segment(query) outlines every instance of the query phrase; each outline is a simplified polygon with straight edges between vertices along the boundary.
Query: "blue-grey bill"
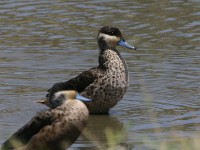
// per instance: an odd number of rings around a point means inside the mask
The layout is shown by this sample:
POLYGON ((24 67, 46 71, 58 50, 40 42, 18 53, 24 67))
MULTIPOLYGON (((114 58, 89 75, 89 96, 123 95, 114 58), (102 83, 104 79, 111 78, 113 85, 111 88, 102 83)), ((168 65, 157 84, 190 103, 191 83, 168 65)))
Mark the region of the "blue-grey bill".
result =
POLYGON ((129 49, 133 49, 136 50, 136 47, 133 46, 129 44, 123 39, 121 39, 118 43, 118 45, 125 47, 129 49))
POLYGON ((76 99, 83 101, 87 101, 85 102, 89 101, 88 102, 92 100, 90 99, 89 99, 85 97, 84 97, 81 95, 77 93, 76 99))

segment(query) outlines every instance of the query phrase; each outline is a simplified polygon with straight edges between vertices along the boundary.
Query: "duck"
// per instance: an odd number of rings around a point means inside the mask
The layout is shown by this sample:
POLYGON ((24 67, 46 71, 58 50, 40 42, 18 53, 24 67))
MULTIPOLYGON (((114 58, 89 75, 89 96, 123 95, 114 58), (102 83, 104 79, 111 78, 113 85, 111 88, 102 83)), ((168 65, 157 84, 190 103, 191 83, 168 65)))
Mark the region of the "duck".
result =
POLYGON ((97 39, 99 50, 98 66, 82 72, 82 73, 75 77, 67 81, 63 82, 55 83, 49 90, 48 88, 46 98, 49 102, 51 108, 51 103, 53 103, 53 98, 55 93, 59 91, 66 90, 75 90, 85 97, 92 99, 92 102, 84 102, 88 109, 90 114, 109 114, 109 110, 117 104, 123 97, 126 92, 128 85, 128 71, 127 66, 119 51, 115 48, 119 45, 126 48, 135 50, 137 48, 127 43, 123 37, 121 31, 117 27, 109 26, 102 26, 98 32, 97 39))
MULTIPOLYGON (((26 124, 16 132, 7 140, 2 144, 1 150, 9 150, 13 149, 18 150, 64 150, 70 146, 79 136, 86 125, 88 120, 89 112, 85 104, 81 101, 86 101, 88 102, 92 100, 82 96, 76 91, 70 90, 60 91, 54 94, 53 103, 51 103, 53 109, 49 109, 44 111, 39 112, 26 124)), ((44 104, 48 106, 48 101, 41 100, 37 102, 44 104)))

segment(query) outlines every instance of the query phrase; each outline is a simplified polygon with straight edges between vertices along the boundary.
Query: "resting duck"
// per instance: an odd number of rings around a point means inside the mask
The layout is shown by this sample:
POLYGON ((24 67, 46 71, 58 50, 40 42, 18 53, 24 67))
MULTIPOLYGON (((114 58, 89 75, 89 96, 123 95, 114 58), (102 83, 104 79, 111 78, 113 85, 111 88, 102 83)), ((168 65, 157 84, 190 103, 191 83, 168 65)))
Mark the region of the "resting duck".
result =
MULTIPOLYGON (((8 140, 3 143, 1 150, 9 150, 13 149, 20 150, 64 150, 72 144, 79 136, 81 132, 84 128, 88 119, 89 113, 87 108, 84 103, 78 100, 87 101, 91 100, 86 98, 80 95, 75 91, 60 91, 55 93, 51 105, 54 109, 49 110, 37 113, 30 121, 11 136, 8 140)), ((40 101, 41 103, 49 105, 44 101, 40 101)))
POLYGON ((109 26, 101 27, 97 36, 98 44, 100 52, 98 61, 99 65, 95 67, 81 73, 81 74, 74 78, 65 82, 55 83, 48 91, 46 97, 50 104, 49 106, 51 107, 51 103, 53 103, 53 98, 55 93, 59 91, 66 90, 74 90, 78 91, 82 95, 89 98, 93 100, 92 102, 84 102, 89 110, 90 114, 107 114, 111 108, 117 104, 119 100, 121 100, 125 93, 127 89, 128 83, 128 72, 126 64, 116 47, 118 45, 125 47, 129 49, 136 49, 136 48, 128 44, 124 39, 119 29, 115 27, 109 26))

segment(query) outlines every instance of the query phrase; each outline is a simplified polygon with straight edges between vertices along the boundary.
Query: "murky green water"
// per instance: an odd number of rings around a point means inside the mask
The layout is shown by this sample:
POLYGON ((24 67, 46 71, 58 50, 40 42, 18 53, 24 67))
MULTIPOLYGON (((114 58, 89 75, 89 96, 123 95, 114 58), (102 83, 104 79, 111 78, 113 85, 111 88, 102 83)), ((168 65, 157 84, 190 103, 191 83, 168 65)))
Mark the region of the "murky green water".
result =
POLYGON ((35 0, 30 1, 16 0, 1 0, 0 5, 0 121, 0 143, 7 139, 10 135, 28 121, 36 112, 47 109, 46 107, 36 104, 35 100, 45 96, 47 89, 57 82, 68 80, 83 71, 97 65, 98 51, 96 40, 97 30, 104 25, 113 25, 120 28, 128 42, 133 44, 138 47, 138 51, 135 52, 118 47, 127 63, 129 68, 130 82, 129 89, 122 101, 110 111, 110 116, 91 116, 88 125, 86 133, 87 137, 82 136, 71 146, 70 150, 82 149, 87 150, 97 148, 102 148, 103 146, 118 140, 124 145, 130 149, 138 150, 145 149, 159 149, 159 147, 152 146, 153 142, 157 144, 168 141, 176 142, 177 138, 191 138, 195 135, 200 135, 200 17, 200 1, 196 0, 173 0, 169 1, 165 0, 157 1, 140 0, 132 1, 128 0, 114 1, 110 0, 102 1, 98 0, 90 1, 74 1, 70 2, 62 0, 57 1, 35 0))

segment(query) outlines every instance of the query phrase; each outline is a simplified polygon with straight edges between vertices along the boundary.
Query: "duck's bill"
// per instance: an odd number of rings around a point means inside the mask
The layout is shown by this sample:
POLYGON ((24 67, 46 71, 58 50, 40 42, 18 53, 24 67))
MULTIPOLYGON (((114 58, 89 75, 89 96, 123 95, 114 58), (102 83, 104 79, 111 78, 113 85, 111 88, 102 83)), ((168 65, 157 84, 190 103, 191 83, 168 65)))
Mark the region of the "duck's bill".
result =
POLYGON ((118 43, 118 45, 125 47, 129 49, 133 49, 136 50, 136 47, 133 46, 129 44, 123 39, 121 39, 118 43))
POLYGON ((40 103, 46 105, 48 104, 48 100, 46 99, 40 99, 42 100, 38 100, 35 102, 40 103))
POLYGON ((81 95, 77 93, 76 99, 87 102, 92 101, 92 100, 82 96, 83 95, 81 95))

